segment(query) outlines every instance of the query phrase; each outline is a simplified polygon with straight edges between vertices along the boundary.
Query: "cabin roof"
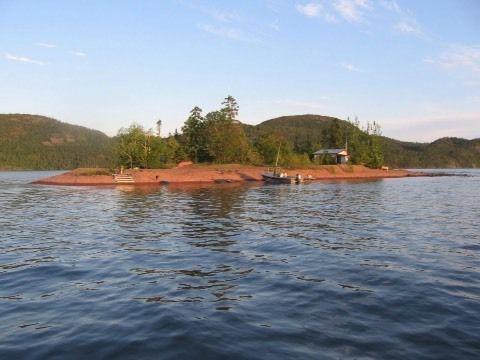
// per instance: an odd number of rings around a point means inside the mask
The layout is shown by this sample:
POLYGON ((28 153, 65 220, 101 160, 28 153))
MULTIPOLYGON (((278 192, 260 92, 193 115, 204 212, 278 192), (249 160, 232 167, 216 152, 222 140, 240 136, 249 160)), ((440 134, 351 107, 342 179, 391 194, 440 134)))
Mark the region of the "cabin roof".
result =
POLYGON ((330 154, 331 155, 348 155, 347 150, 345 149, 321 149, 314 152, 314 155, 330 154))

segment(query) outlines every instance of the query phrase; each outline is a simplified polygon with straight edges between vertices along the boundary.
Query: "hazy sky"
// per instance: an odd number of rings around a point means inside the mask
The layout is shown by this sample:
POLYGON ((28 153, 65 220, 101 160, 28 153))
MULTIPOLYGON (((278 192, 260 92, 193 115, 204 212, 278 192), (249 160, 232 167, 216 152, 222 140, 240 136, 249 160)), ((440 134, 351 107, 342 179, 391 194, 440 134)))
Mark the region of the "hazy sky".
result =
POLYGON ((157 119, 163 119, 165 133, 180 127, 194 104, 208 111, 215 109, 228 93, 236 97, 240 106, 239 118, 244 122, 254 124, 281 115, 310 113, 336 116, 342 118, 358 116, 361 121, 380 121, 385 136, 408 140, 425 141, 444 136, 480 137, 480 0, 474 0, 396 0, 360 0, 302 1, 272 0, 214 1, 173 0, 157 1, 42 1, 0 0, 0 113, 35 113, 98 129, 112 136, 121 127, 136 121, 147 127, 153 127, 157 119))

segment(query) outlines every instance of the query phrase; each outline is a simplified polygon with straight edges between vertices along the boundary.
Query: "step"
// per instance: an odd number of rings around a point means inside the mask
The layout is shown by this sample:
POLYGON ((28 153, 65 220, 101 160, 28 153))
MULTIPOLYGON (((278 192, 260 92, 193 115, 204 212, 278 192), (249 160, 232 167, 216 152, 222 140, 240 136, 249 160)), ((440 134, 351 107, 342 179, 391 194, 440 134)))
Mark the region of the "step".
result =
POLYGON ((133 183, 135 182, 132 176, 127 174, 114 174, 114 179, 116 183, 133 183))

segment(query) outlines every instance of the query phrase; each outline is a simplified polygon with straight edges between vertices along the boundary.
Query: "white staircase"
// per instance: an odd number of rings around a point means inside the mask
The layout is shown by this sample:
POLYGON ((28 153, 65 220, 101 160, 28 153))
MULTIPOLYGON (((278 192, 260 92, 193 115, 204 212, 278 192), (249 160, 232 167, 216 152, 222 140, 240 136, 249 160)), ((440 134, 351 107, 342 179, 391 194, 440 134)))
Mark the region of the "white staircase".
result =
POLYGON ((132 176, 128 174, 114 174, 114 180, 116 183, 125 184, 130 184, 135 182, 132 176))

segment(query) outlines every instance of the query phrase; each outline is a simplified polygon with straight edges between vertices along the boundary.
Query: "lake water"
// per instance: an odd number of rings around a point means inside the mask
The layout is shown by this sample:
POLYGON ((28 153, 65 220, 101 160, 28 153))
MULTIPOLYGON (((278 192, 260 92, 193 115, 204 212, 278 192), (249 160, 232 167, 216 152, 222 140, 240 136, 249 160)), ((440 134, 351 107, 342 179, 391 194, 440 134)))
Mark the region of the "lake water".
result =
POLYGON ((241 185, 140 188, 58 187, 27 184, 31 181, 52 174, 43 172, 0 172, 0 359, 73 358, 156 358, 323 359, 358 358, 405 359, 480 358, 480 171, 465 170, 469 177, 404 178, 373 181, 320 182, 307 185, 241 185))

